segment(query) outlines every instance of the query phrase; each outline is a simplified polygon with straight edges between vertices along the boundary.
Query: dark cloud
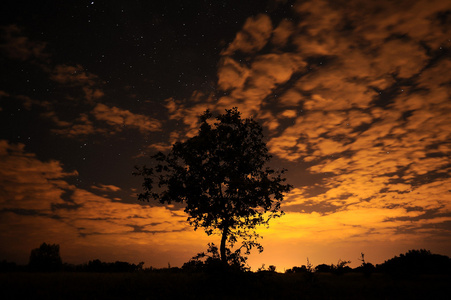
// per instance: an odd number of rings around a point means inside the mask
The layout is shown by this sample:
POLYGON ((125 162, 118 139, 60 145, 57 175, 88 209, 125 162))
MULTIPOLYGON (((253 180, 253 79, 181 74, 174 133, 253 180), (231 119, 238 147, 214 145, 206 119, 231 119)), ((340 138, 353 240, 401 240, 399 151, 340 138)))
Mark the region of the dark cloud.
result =
POLYGON ((85 100, 89 102, 95 101, 103 97, 104 93, 100 87, 101 83, 97 76, 87 71, 80 65, 73 66, 67 65, 56 65, 52 71, 50 75, 50 79, 54 81, 69 87, 75 86, 81 88, 85 96, 85 100))
POLYGON ((2 42, 0 45, 0 51, 4 53, 7 56, 13 59, 17 59, 23 61, 33 59, 40 61, 41 60, 46 60, 50 55, 45 51, 46 43, 37 41, 32 41, 22 33, 22 30, 16 25, 0 26, 2 42))

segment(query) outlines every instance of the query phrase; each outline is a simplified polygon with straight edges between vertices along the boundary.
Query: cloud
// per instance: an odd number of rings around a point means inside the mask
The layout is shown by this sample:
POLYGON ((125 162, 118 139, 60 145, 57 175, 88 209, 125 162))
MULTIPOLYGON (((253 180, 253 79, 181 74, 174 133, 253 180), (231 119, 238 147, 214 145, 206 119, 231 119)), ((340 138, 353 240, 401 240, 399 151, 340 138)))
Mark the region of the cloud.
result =
MULTIPOLYGON (((195 251, 192 247, 202 247, 206 242, 206 236, 201 232, 194 232, 186 221, 186 216, 182 210, 169 207, 154 207, 137 203, 131 204, 115 201, 104 196, 99 196, 69 183, 70 178, 78 175, 77 171, 66 172, 60 162, 52 160, 44 162, 40 160, 32 153, 26 152, 23 144, 11 144, 4 140, 0 140, 0 242, 9 246, 0 250, 0 254, 14 259, 18 262, 25 263, 29 255, 29 251, 45 241, 60 244, 63 254, 67 253, 70 260, 80 263, 94 258, 95 252, 103 259, 119 259, 107 251, 113 249, 127 261, 132 260, 124 249, 138 248, 157 253, 155 258, 149 258, 157 264, 162 264, 157 255, 168 251, 173 254, 180 263, 189 259, 195 251), (185 245, 187 249, 180 251, 180 245, 185 245)), ((118 186, 99 184, 94 189, 116 192, 120 190, 118 186)), ((143 252, 140 259, 147 257, 143 252)))
MULTIPOLYGON (((252 63, 246 71, 239 74, 236 77, 230 76, 227 84, 221 84, 227 87, 234 87, 228 96, 221 97, 216 104, 216 109, 221 111, 236 105, 245 117, 252 116, 257 116, 261 109, 265 104, 265 99, 274 92, 276 88, 287 82, 292 76, 296 72, 305 67, 306 63, 295 54, 285 53, 280 54, 273 53, 260 55, 254 58, 252 63)), ((220 66, 218 72, 218 78, 222 78, 224 69, 220 66)), ((223 63, 230 64, 234 60, 227 58, 223 63)), ((269 116, 267 113, 261 115, 269 116)), ((234 64, 239 64, 235 60, 234 64)))
MULTIPOLYGON (((438 48, 441 44, 447 40, 446 33, 449 27, 449 23, 441 21, 440 15, 449 9, 449 4, 438 0, 431 1, 417 1, 413 2, 407 1, 399 1, 391 3, 370 3, 364 6, 360 6, 360 10, 354 9, 354 18, 364 15, 368 17, 360 19, 365 21, 356 29, 364 35, 366 39, 381 41, 392 33, 405 34, 417 41, 422 41, 432 48, 438 48), (355 13, 359 10, 360 14, 355 13)), ((359 1, 351 1, 353 8, 359 5, 359 1)))
POLYGON ((249 17, 246 21, 241 31, 237 33, 236 37, 233 41, 222 54, 225 55, 231 55, 237 51, 249 54, 253 53, 260 50, 264 47, 271 35, 272 29, 272 25, 271 20, 268 15, 260 14, 254 17, 249 17))
POLYGON ((98 87, 101 83, 97 75, 91 73, 86 71, 81 65, 72 66, 63 64, 55 66, 55 67, 50 75, 50 79, 54 81, 64 85, 70 87, 70 86, 81 87, 87 101, 91 102, 99 99, 104 96, 104 92, 98 87))
POLYGON ((65 190, 72 187, 63 178, 79 175, 76 171, 70 172, 63 172, 63 166, 57 161, 53 160, 46 162, 39 161, 34 154, 24 152, 24 144, 10 144, 5 140, 0 140, 0 161, 1 169, 0 178, 2 194, 0 201, 2 209, 22 209, 38 211, 43 210, 50 207, 50 203, 63 204, 61 197, 65 190))
POLYGON ((128 110, 121 109, 114 106, 111 107, 101 103, 97 103, 93 109, 88 113, 81 113, 78 118, 72 121, 65 121, 58 118, 55 112, 51 111, 42 115, 43 117, 51 119, 58 128, 52 129, 52 132, 72 138, 80 136, 84 136, 98 134, 112 135, 123 131, 126 129, 134 129, 139 131, 144 134, 151 132, 161 131, 162 127, 162 123, 159 120, 142 115, 133 113, 128 110))
POLYGON ((75 66, 63 65, 57 65, 54 70, 51 76, 51 79, 57 82, 70 85, 95 85, 97 78, 97 76, 87 72, 85 72, 84 68, 80 65, 75 66))
POLYGON ((100 103, 98 103, 94 108, 91 113, 97 120, 104 121, 111 126, 113 126, 117 131, 121 131, 121 127, 128 127, 132 128, 137 129, 143 133, 151 132, 156 131, 160 131, 162 126, 161 122, 155 119, 142 115, 133 113, 128 110, 121 109, 115 106, 111 107, 100 103))
MULTIPOLYGON (((294 6, 295 18, 275 24, 266 21, 264 16, 249 18, 234 40, 223 52, 218 67, 218 88, 225 93, 216 100, 212 97, 202 103, 191 104, 187 101, 171 101, 167 108, 172 118, 183 121, 193 133, 196 114, 208 107, 217 111, 237 106, 244 116, 258 119, 268 131, 268 148, 273 155, 291 164, 302 162, 308 163, 308 172, 323 179, 310 188, 296 188, 289 194, 284 209, 289 212, 269 230, 274 233, 266 238, 279 245, 289 240, 300 245, 304 243, 361 243, 370 240, 386 245, 384 241, 398 241, 407 245, 413 240, 420 245, 422 240, 441 241, 449 232, 451 205, 447 198, 451 189, 451 122, 449 116, 451 112, 451 77, 447 76, 451 63, 446 54, 449 50, 449 23, 445 16, 451 10, 451 6, 441 1, 417 1, 375 2, 347 1, 345 5, 338 5, 332 1, 303 1, 294 6), (312 188, 321 191, 312 194, 312 188)), ((177 139, 185 138, 184 132, 180 130, 173 137, 177 139)))
POLYGON ((98 186, 92 185, 91 188, 102 191, 106 192, 113 191, 111 192, 116 192, 121 190, 121 188, 113 185, 109 185, 99 184, 98 186))
POLYGON ((426 65, 428 58, 423 47, 416 42, 412 41, 394 40, 385 43, 381 46, 378 54, 374 61, 382 73, 395 74, 402 78, 409 78, 418 73, 426 65))
POLYGON ((45 52, 46 43, 37 41, 31 41, 28 37, 24 36, 21 29, 16 25, 9 25, 0 27, 1 32, 1 36, 4 42, 0 46, 0 51, 4 52, 9 58, 21 60, 23 61, 33 59, 42 60, 46 60, 49 56, 49 54, 45 52))
MULTIPOLYGON (((46 43, 39 41, 34 41, 23 35, 22 31, 16 24, 0 27, 2 39, 5 41, 0 46, 0 51, 4 52, 9 58, 25 61, 30 61, 40 67, 45 73, 49 74, 50 79, 66 87, 73 87, 80 88, 83 93, 84 99, 90 102, 96 101, 104 96, 104 92, 101 88, 102 82, 97 75, 88 72, 85 68, 78 64, 74 66, 73 65, 61 64, 52 67, 51 55, 45 52, 46 43)), ((67 97, 70 99, 74 97, 67 97)))
POLYGON ((278 47, 285 47, 288 42, 289 38, 290 38, 294 31, 294 26, 293 22, 286 19, 283 19, 275 29, 273 30, 271 39, 271 43, 278 47))
POLYGON ((250 69, 236 61, 230 57, 225 57, 220 64, 218 71, 218 83, 219 87, 225 90, 237 88, 243 86, 245 82, 249 75, 250 69))
POLYGON ((99 126, 95 126, 89 115, 85 113, 81 113, 78 118, 72 121, 66 121, 59 119, 55 112, 51 111, 50 112, 42 114, 43 117, 48 118, 53 121, 58 128, 51 129, 52 132, 56 134, 61 135, 65 137, 74 138, 81 136, 85 136, 97 134, 105 134, 105 135, 114 133, 115 131, 109 130, 105 128, 99 126))
POLYGON ((285 110, 281 113, 281 117, 288 118, 294 118, 298 115, 297 114, 296 110, 285 110))
POLYGON ((9 94, 7 92, 0 90, 0 97, 9 97, 9 94))
MULTIPOLYGON (((75 100, 78 106, 81 98, 85 104, 91 105, 92 110, 88 112, 81 112, 76 119, 68 120, 62 119, 59 113, 61 101, 56 102, 51 100, 41 101, 31 98, 25 95, 15 95, 3 90, 1 96, 13 98, 22 101, 25 108, 29 111, 34 106, 38 106, 47 110, 41 114, 41 117, 49 119, 58 127, 51 130, 54 133, 71 137, 83 136, 97 134, 114 134, 122 131, 126 127, 138 130, 143 133, 153 132, 161 130, 161 122, 157 120, 143 115, 135 114, 129 111, 114 106, 110 107, 96 102, 103 97, 104 93, 101 87, 103 83, 98 76, 88 71, 82 66, 78 64, 74 65, 60 64, 52 67, 50 61, 46 61, 45 64, 40 64, 41 68, 49 75, 49 79, 60 84, 65 88, 74 88, 73 92, 66 96, 66 99, 75 100), (98 121, 100 121, 103 126, 99 126, 98 121), (108 126, 104 126, 105 122, 108 126)), ((4 50, 14 52, 17 58, 24 60, 34 57, 42 60, 48 56, 43 54, 45 43, 31 42, 27 37, 13 38, 21 31, 15 26, 4 27, 7 44, 2 46, 4 50)), ((65 103, 65 109, 67 109, 67 103, 65 103)))
POLYGON ((196 98, 199 98, 199 93, 194 93, 189 101, 180 101, 172 98, 166 100, 166 105, 171 119, 180 120, 190 128, 183 132, 178 133, 178 137, 191 136, 197 131, 197 126, 198 116, 204 112, 207 108, 214 112, 222 112, 233 107, 237 107, 244 117, 253 117, 257 119, 265 120, 264 125, 272 129, 278 128, 278 122, 269 110, 261 110, 266 105, 265 100, 269 96, 279 87, 286 83, 297 72, 306 66, 306 63, 295 54, 285 53, 280 54, 272 53, 257 56, 248 67, 231 57, 227 56, 222 59, 218 68, 219 86, 230 91, 227 95, 217 99, 211 95, 202 95, 203 102, 199 102, 196 98))

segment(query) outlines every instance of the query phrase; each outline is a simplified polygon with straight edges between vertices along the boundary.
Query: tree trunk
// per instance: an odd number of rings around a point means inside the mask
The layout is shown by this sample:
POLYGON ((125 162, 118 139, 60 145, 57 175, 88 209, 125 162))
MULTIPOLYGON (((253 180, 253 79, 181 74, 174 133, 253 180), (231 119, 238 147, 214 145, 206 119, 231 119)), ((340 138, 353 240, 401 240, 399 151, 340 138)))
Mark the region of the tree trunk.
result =
POLYGON ((226 245, 226 243, 228 232, 228 226, 224 226, 222 234, 220 249, 221 260, 224 265, 227 265, 226 245))

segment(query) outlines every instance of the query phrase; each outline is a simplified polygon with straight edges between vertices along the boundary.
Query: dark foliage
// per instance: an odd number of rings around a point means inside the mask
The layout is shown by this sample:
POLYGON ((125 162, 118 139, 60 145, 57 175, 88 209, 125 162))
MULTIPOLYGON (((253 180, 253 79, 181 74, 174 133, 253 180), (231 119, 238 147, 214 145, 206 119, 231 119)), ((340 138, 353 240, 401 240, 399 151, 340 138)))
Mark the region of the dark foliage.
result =
POLYGON ((322 273, 331 273, 339 275, 350 272, 353 270, 348 266, 346 265, 350 263, 350 261, 345 261, 339 260, 337 264, 338 265, 330 264, 332 265, 323 264, 317 265, 315 268, 315 272, 322 273))
POLYGON ((318 272, 332 272, 333 268, 329 265, 325 264, 320 264, 315 267, 315 271, 318 272))
POLYGON ((224 264, 228 263, 227 248, 232 248, 237 241, 242 241, 239 250, 243 249, 247 255, 254 246, 261 252, 264 248, 256 241, 259 237, 255 230, 258 225, 268 225, 269 219, 281 216, 280 206, 286 192, 293 187, 284 183, 284 169, 277 171, 265 166, 271 157, 263 140, 262 127, 253 119, 243 119, 235 107, 216 117, 216 121, 212 120, 212 114, 207 110, 200 118, 200 128, 197 135, 183 142, 176 142, 167 156, 160 152, 152 156, 153 167, 138 167, 135 175, 144 176, 144 192, 138 195, 139 200, 156 200, 163 204, 173 202, 184 203, 189 222, 196 229, 202 226, 208 235, 218 232, 222 237, 219 251, 221 259, 224 264))
POLYGON ((132 263, 118 261, 114 262, 103 262, 98 259, 94 259, 96 260, 92 260, 85 264, 77 265, 67 264, 63 264, 63 271, 70 272, 86 272, 109 273, 123 273, 132 272, 143 271, 144 262, 140 262, 139 264, 130 264, 132 263))
MULTIPOLYGON (((218 272, 224 272, 224 265, 221 260, 220 254, 217 246, 213 243, 209 243, 208 246, 209 246, 206 253, 204 252, 199 253, 183 265, 182 269, 186 271, 203 272, 213 273, 218 272)), ((230 249, 226 249, 227 263, 227 271, 249 271, 249 268, 246 263, 248 257, 241 255, 239 250, 232 253, 230 249)))
POLYGON ((71 273, 0 273, 0 299, 197 299, 356 299, 446 299, 446 295, 451 294, 450 275, 412 277, 407 280, 393 280, 392 276, 383 273, 375 274, 369 279, 359 274, 348 273, 341 276, 335 276, 325 273, 315 274, 315 281, 307 280, 303 274, 257 273, 244 272, 240 273, 226 273, 216 274, 162 271, 162 272, 104 273, 75 272, 71 273))
POLYGON ((290 269, 288 269, 284 272, 289 274, 291 273, 302 274, 313 272, 310 270, 304 265, 303 265, 300 267, 295 266, 290 269))
POLYGON ((307 259, 307 265, 303 265, 300 267, 294 266, 293 268, 289 269, 286 270, 285 273, 290 274, 302 274, 306 275, 306 279, 309 280, 313 280, 314 276, 313 277, 314 270, 313 266, 310 262, 308 258, 307 259))
POLYGON ((339 260, 337 263, 337 265, 331 265, 331 269, 334 274, 341 275, 345 273, 351 272, 353 270, 348 266, 347 265, 352 262, 350 261, 344 261, 340 259, 339 260))
POLYGON ((106 262, 102 262, 98 259, 90 261, 87 264, 82 266, 82 271, 93 272, 130 272, 141 271, 144 263, 142 262, 137 265, 135 264, 131 264, 127 262, 118 261, 110 263, 106 262))
POLYGON ((355 272, 360 272, 364 274, 367 277, 372 276, 370 275, 376 271, 376 267, 371 263, 369 263, 365 261, 364 253, 361 253, 361 257, 360 259, 362 263, 360 266, 354 269, 355 272))
POLYGON ((61 270, 62 262, 59 251, 59 244, 49 244, 43 243, 40 247, 32 250, 31 252, 28 266, 30 270, 35 271, 57 271, 61 270))
POLYGON ((421 249, 419 250, 410 250, 406 253, 388 260, 382 264, 377 266, 377 269, 384 272, 393 273, 416 274, 451 274, 451 259, 446 256, 435 254, 431 254, 430 250, 421 249))
POLYGON ((272 265, 269 265, 268 267, 268 271, 271 272, 275 272, 276 270, 276 266, 272 265))
POLYGON ((0 272, 7 272, 16 271, 18 268, 17 264, 13 262, 9 262, 5 260, 1 260, 3 261, 0 261, 0 272))

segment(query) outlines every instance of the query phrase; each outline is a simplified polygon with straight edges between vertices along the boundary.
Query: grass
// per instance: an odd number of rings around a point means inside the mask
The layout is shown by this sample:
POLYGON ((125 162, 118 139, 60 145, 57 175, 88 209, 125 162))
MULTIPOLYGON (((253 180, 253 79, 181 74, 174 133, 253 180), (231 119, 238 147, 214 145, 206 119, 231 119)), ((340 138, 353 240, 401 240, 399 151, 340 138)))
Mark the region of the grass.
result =
POLYGON ((0 274, 0 299, 7 299, 163 299, 443 299, 451 293, 451 275, 422 275, 406 277, 396 277, 385 274, 374 274, 368 278, 362 274, 354 273, 345 274, 340 276, 324 273, 318 273, 311 277, 301 274, 257 273, 222 274, 153 272, 131 273, 38 273, 13 272, 0 274))

